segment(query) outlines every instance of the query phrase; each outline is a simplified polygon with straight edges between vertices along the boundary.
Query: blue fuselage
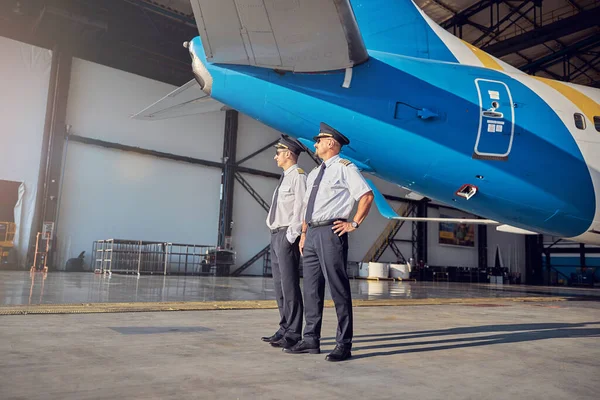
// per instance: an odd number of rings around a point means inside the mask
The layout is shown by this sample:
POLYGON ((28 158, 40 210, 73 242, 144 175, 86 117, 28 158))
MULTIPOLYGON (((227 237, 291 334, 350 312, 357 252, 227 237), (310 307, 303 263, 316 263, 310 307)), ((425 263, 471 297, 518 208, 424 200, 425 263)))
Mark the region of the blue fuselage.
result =
MULTIPOLYGON (((325 122, 345 134, 352 142, 342 150, 344 155, 368 166, 374 175, 455 207, 514 226, 563 237, 575 237, 589 229, 595 214, 595 194, 588 167, 574 138, 555 112, 535 93, 518 81, 505 74, 483 68, 425 60, 372 51, 368 62, 354 67, 350 88, 343 88, 345 71, 315 74, 294 74, 253 67, 204 63, 213 80, 211 93, 212 97, 274 128, 297 138, 311 139, 318 131, 320 122, 325 122), (468 201, 454 193, 464 184, 477 185, 478 193, 468 201), (488 118, 482 112, 491 108, 492 116, 488 118)), ((205 59, 200 38, 195 38, 190 49, 201 60, 205 59)))

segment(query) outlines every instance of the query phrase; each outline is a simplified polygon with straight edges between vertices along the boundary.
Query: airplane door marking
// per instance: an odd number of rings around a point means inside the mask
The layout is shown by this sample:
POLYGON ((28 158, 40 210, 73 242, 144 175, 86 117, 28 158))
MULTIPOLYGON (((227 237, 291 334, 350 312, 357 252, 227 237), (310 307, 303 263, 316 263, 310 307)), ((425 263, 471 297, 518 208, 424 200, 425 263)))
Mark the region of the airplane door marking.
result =
POLYGON ((511 150, 514 136, 514 124, 515 120, 513 102, 511 93, 507 85, 500 81, 478 78, 474 80, 477 89, 480 108, 478 133, 474 149, 473 158, 506 161, 511 150))

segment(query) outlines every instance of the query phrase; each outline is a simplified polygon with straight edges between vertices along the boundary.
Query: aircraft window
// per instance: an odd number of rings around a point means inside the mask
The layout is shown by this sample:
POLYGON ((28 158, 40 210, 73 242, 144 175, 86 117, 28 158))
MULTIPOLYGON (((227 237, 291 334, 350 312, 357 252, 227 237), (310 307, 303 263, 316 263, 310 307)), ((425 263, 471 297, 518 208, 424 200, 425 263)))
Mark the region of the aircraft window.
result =
POLYGON ((594 122, 595 128, 599 133, 600 131, 600 116, 594 116, 594 122))
POLYGON ((579 113, 575 113, 574 115, 575 125, 578 129, 584 130, 586 128, 585 119, 583 115, 579 113))

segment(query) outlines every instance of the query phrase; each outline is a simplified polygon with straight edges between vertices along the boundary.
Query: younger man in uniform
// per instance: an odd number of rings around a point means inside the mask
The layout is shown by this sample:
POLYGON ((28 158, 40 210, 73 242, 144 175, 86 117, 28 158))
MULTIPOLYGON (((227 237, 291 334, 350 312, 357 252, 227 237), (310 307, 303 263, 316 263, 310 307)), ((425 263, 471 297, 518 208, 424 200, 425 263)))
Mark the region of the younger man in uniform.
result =
POLYGON ((271 262, 275 293, 280 315, 279 329, 273 336, 261 338, 275 347, 289 348, 297 343, 301 337, 303 312, 303 305, 302 296, 299 284, 299 250, 298 246, 301 234, 303 202, 306 189, 306 176, 304 172, 297 164, 298 155, 304 150, 301 145, 287 136, 283 135, 280 141, 275 145, 277 149, 274 157, 278 166, 284 170, 279 183, 273 195, 272 204, 266 222, 271 232, 271 262))

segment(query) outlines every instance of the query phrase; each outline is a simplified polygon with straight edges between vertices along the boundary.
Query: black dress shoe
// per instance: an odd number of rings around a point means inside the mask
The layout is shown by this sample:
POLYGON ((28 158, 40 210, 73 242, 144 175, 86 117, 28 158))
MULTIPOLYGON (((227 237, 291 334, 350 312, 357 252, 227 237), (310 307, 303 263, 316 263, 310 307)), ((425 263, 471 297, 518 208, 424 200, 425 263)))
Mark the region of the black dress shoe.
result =
POLYGON ((269 344, 274 347, 279 347, 284 349, 288 349, 292 347, 298 343, 298 340, 291 339, 287 337, 284 336, 283 338, 277 341, 274 341, 269 344))
POLYGON ((290 348, 284 348, 283 351, 287 353, 294 354, 302 354, 306 353, 315 354, 320 354, 320 345, 319 341, 310 343, 302 340, 290 348))
POLYGON ((281 340, 284 337, 278 332, 277 331, 274 335, 267 337, 261 337, 261 340, 265 342, 269 343, 281 340))
POLYGON ((349 347, 345 347, 338 345, 336 345, 335 349, 328 355, 327 355, 325 359, 326 361, 335 362, 343 361, 349 358, 351 358, 351 348, 349 347))

